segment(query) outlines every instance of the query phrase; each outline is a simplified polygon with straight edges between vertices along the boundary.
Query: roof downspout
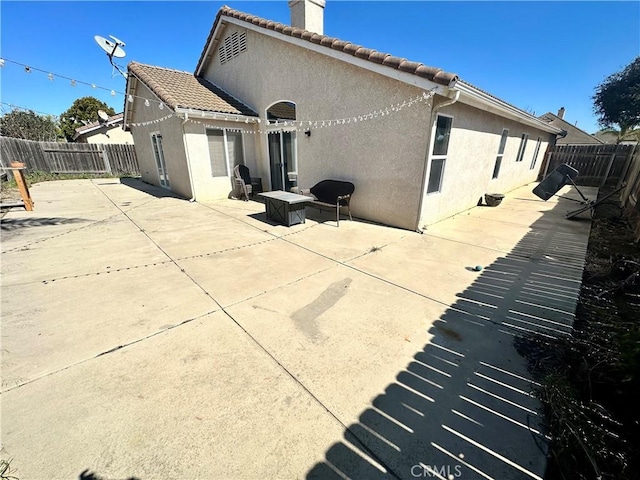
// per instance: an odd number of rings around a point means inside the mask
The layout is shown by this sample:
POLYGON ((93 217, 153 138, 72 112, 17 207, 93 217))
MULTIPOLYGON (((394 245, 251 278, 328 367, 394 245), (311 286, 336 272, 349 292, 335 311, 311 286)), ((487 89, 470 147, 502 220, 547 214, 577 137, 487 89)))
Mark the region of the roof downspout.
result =
POLYGON ((184 121, 182 122, 183 142, 186 158, 187 168, 190 181, 191 190, 192 192, 192 196, 189 200, 189 202, 193 202, 196 200, 195 195, 193 178, 191 169, 189 152, 186 138, 186 134, 184 126, 189 121, 188 117, 188 113, 184 113, 184 121))
POLYGON ((434 122, 437 117, 437 113, 441 108, 452 105, 458 101, 460 96, 460 90, 454 90, 455 93, 454 97, 432 107, 429 126, 430 125, 428 146, 425 158, 423 173, 424 171, 422 183, 419 210, 416 226, 416 231, 421 234, 425 232, 420 227, 420 223, 422 216, 425 187, 427 180, 428 163, 433 142, 433 135, 431 134, 433 131, 434 122))

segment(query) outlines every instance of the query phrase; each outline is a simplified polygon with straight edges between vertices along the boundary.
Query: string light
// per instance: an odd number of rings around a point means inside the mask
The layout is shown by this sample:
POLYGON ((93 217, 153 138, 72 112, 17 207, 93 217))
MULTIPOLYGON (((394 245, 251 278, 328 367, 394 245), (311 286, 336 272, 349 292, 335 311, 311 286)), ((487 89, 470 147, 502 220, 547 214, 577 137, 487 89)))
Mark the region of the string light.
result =
MULTIPOLYGON (((409 106, 428 101, 434 94, 434 90, 431 90, 408 100, 368 113, 338 119, 322 120, 306 120, 302 121, 290 120, 276 121, 272 124, 267 125, 272 128, 262 129, 251 129, 247 130, 225 128, 229 130, 236 131, 248 134, 274 134, 283 131, 302 131, 311 128, 324 128, 361 122, 371 120, 390 115, 391 113, 398 112, 409 106)), ((44 73, 50 81, 54 80, 55 76, 69 80, 72 87, 78 84, 87 85, 94 89, 99 89, 110 91, 111 96, 125 95, 125 93, 99 86, 94 83, 88 83, 58 74, 35 68, 7 59, 0 59, 0 68, 4 67, 6 62, 22 66, 27 74, 35 70, 44 73)), ((158 103, 159 110, 163 110, 165 105, 162 101, 150 100, 144 97, 127 94, 127 102, 132 103, 135 98, 144 99, 144 107, 149 107, 151 102, 158 103)), ((143 126, 162 121, 173 116, 172 113, 159 119, 147 122, 127 124, 129 126, 143 126)), ((188 121, 204 125, 210 128, 221 129, 225 127, 214 127, 207 123, 187 118, 188 121)), ((261 123, 261 119, 257 118, 250 123, 261 123)), ((235 115, 232 119, 237 123, 241 120, 235 115)), ((218 119, 231 121, 226 115, 218 119)), ((244 124, 249 124, 249 119, 245 118, 244 124)))

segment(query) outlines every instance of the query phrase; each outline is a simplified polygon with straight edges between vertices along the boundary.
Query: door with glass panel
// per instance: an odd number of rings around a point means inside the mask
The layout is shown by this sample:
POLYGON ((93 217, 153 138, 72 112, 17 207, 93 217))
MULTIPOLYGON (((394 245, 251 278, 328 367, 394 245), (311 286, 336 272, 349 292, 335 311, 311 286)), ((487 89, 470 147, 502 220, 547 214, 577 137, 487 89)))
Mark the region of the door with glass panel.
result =
POLYGON ((271 186, 272 190, 279 190, 290 191, 292 187, 297 186, 297 170, 295 136, 295 132, 279 131, 281 132, 273 132, 268 135, 269 139, 269 147, 271 186))
POLYGON ((163 147, 162 136, 160 133, 155 133, 151 135, 152 146, 158 172, 160 186, 166 188, 170 188, 169 178, 167 170, 166 163, 163 151, 163 147))

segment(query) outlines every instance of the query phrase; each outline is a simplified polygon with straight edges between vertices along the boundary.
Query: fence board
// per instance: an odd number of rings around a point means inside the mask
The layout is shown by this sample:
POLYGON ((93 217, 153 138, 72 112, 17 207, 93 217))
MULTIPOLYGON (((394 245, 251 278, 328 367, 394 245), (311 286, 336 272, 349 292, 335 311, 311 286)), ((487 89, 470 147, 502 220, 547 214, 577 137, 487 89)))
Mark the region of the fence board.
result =
POLYGON ((53 173, 85 173, 102 174, 106 173, 139 175, 139 168, 134 145, 65 143, 51 142, 38 142, 6 137, 0 137, 0 163, 7 168, 12 161, 18 161, 26 164, 27 171, 41 171, 53 173))
POLYGON ((552 171, 561 164, 568 164, 580 172, 575 183, 584 186, 603 186, 607 185, 614 186, 621 182, 628 169, 630 156, 634 149, 634 145, 624 145, 607 144, 603 145, 590 145, 586 146, 576 145, 557 145, 550 148, 548 163, 544 171, 548 173, 552 171))

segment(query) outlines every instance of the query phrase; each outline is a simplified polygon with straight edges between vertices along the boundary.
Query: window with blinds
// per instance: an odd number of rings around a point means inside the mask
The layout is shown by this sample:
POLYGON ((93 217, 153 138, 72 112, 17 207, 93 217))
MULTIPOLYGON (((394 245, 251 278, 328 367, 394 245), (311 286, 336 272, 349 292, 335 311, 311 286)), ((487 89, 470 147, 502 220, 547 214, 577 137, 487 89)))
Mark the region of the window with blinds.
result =
POLYGON ((211 129, 206 131, 207 139, 208 143, 212 177, 219 177, 230 176, 230 173, 235 166, 239 164, 244 164, 244 155, 242 137, 240 132, 229 131, 221 129, 211 129))

